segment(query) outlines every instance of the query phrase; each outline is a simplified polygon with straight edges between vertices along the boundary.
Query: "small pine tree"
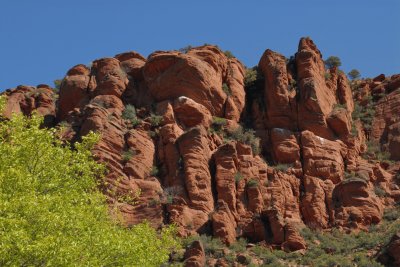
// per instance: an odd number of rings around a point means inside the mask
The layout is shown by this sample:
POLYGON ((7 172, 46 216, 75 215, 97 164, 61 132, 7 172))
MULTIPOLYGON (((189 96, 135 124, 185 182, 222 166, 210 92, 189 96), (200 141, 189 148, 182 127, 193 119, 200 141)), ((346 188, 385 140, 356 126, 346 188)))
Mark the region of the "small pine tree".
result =
POLYGON ((341 65, 341 61, 339 57, 333 56, 331 56, 327 58, 324 62, 327 68, 340 67, 341 65))
POLYGON ((355 80, 359 78, 360 78, 360 73, 357 69, 353 69, 348 73, 348 77, 352 80, 355 80))

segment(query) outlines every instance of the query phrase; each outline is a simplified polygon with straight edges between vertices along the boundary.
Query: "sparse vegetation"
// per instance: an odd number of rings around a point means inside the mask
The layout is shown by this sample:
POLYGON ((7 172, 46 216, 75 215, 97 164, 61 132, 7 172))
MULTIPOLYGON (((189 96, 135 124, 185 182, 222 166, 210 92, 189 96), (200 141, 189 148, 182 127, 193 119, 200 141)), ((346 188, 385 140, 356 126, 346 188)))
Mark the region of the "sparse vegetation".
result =
POLYGON ((256 155, 260 154, 260 140, 259 138, 255 136, 255 131, 251 129, 245 129, 241 126, 240 126, 235 129, 230 131, 228 131, 227 136, 228 139, 231 139, 239 141, 243 143, 251 146, 254 155, 256 155))
POLYGON ((214 131, 215 132, 221 133, 223 129, 224 126, 226 126, 227 122, 225 118, 224 118, 213 116, 212 124, 210 130, 214 131))
POLYGON ((380 186, 378 185, 374 187, 374 193, 377 195, 375 196, 381 197, 385 197, 387 195, 386 191, 380 186))
POLYGON ((153 127, 156 127, 160 125, 162 121, 163 117, 158 115, 152 114, 151 114, 150 118, 150 122, 153 127))
POLYGON ((168 187, 164 189, 161 197, 161 201, 165 204, 172 204, 175 196, 177 196, 180 192, 180 191, 179 187, 173 186, 172 187, 168 187))
POLYGON ((199 236, 191 236, 184 240, 184 245, 188 246, 190 244, 194 241, 197 240, 201 241, 204 247, 204 248, 206 255, 211 256, 216 256, 221 257, 223 248, 226 247, 219 238, 214 238, 210 236, 205 235, 201 235, 199 236))
POLYGON ((247 187, 251 188, 258 187, 259 183, 258 180, 257 180, 253 178, 253 179, 248 180, 246 186, 247 184, 247 187))
POLYGON ((56 79, 58 80, 54 80, 54 88, 57 93, 60 89, 63 79, 56 79))
POLYGON ((122 118, 129 121, 132 125, 133 126, 135 126, 139 124, 140 122, 141 121, 137 118, 136 111, 135 107, 133 105, 127 104, 129 105, 126 105, 124 110, 122 113, 122 118))
POLYGON ((238 171, 238 172, 235 173, 234 178, 236 184, 238 184, 242 179, 243 181, 244 177, 242 173, 238 171))
POLYGON ((364 99, 365 104, 362 106, 356 102, 355 101, 354 110, 352 114, 353 121, 360 120, 363 124, 365 130, 368 131, 370 130, 372 126, 372 122, 374 117, 375 111, 372 104, 372 97, 368 97, 364 99))
POLYGON ((150 175, 153 176, 158 176, 159 172, 159 171, 158 167, 154 165, 153 167, 152 165, 152 168, 150 172, 150 175))
POLYGON ((245 252, 246 250, 247 243, 248 243, 246 239, 242 238, 239 238, 236 242, 230 245, 229 248, 233 251, 237 253, 241 252, 245 252))
POLYGON ((135 152, 133 150, 129 149, 122 152, 122 161, 125 163, 129 161, 135 154, 135 152))
POLYGON ((342 104, 338 103, 334 105, 334 109, 341 109, 339 108, 347 109, 347 108, 346 104, 342 104))
POLYGON ((186 53, 190 51, 193 47, 194 46, 188 45, 184 47, 179 49, 178 51, 182 53, 186 53))
POLYGON ((258 73, 257 71, 257 67, 252 67, 254 68, 246 68, 245 79, 244 78, 244 83, 246 87, 253 83, 257 80, 258 73))
POLYGON ((296 80, 292 79, 291 79, 289 83, 288 89, 289 91, 294 90, 296 89, 297 85, 297 84, 296 80))
POLYGON ((386 151, 382 151, 379 143, 377 142, 379 141, 368 141, 367 144, 367 149, 366 153, 363 156, 367 159, 375 159, 377 160, 386 162, 391 163, 390 157, 390 153, 386 151))
POLYGON ((294 165, 290 164, 278 164, 274 166, 272 166, 272 167, 277 170, 280 171, 285 172, 294 165))
POLYGON ((227 50, 225 50, 224 53, 227 58, 232 59, 230 58, 235 58, 235 57, 231 51, 227 50))
POLYGON ((334 267, 343 266, 382 267, 381 264, 375 261, 375 256, 380 247, 388 243, 393 234, 400 230, 400 207, 396 207, 386 211, 380 224, 370 226, 368 232, 365 231, 353 232, 349 234, 344 231, 335 228, 330 231, 312 230, 307 227, 302 228, 300 232, 307 244, 307 250, 302 253, 294 252, 287 253, 281 250, 263 246, 265 244, 256 244, 248 249, 246 239, 240 239, 228 247, 226 246, 218 239, 207 236, 190 237, 184 241, 187 246, 194 240, 200 240, 203 244, 205 248, 207 258, 223 258, 231 264, 236 263, 239 254, 244 255, 249 266, 254 266, 254 259, 259 260, 256 262, 262 262, 262 266, 324 266, 330 266, 334 267))
POLYGON ((222 84, 222 90, 227 94, 225 95, 229 96, 233 93, 232 92, 229 86, 225 83, 222 84))

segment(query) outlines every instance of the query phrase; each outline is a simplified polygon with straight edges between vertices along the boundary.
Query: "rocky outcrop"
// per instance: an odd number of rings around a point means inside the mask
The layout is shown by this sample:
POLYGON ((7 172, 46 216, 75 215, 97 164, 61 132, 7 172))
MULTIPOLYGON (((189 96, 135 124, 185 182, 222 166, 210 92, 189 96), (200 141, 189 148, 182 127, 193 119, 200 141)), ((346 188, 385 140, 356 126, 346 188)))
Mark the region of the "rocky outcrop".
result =
POLYGON ((367 226, 373 223, 375 224, 380 221, 383 213, 383 206, 380 200, 376 197, 368 183, 362 179, 357 178, 353 179, 347 179, 335 187, 332 194, 332 199, 335 209, 335 225, 348 226, 354 228, 363 228, 363 226, 367 226))
POLYGON ((331 180, 322 180, 322 179, 306 175, 305 175, 303 179, 304 187, 304 195, 301 201, 301 209, 303 217, 305 222, 310 228, 315 229, 327 228, 333 223, 334 219, 333 207, 332 198, 332 192, 334 188, 334 185, 331 180))
POLYGON ((332 139, 332 134, 326 122, 326 117, 331 113, 333 105, 337 103, 335 92, 327 87, 325 79, 325 72, 324 63, 322 59, 322 55, 313 42, 307 38, 301 39, 296 57, 297 77, 299 95, 298 122, 300 130, 308 130, 315 133, 324 138, 332 139))
POLYGON ((179 98, 183 96, 187 97, 204 106, 215 116, 224 117, 226 113, 230 114, 227 118, 235 120, 239 120, 241 111, 244 106, 244 91, 243 84, 244 72, 243 67, 240 62, 232 60, 228 60, 224 54, 217 48, 213 46, 205 46, 192 49, 186 54, 175 52, 156 52, 150 55, 148 60, 143 68, 143 72, 144 78, 149 89, 156 101, 160 101, 179 98))
POLYGON ((6 103, 5 109, 3 111, 4 116, 9 118, 14 113, 22 113, 25 115, 31 115, 33 111, 44 117, 44 121, 45 125, 49 126, 53 125, 55 121, 55 117, 56 105, 57 96, 50 86, 42 84, 36 87, 28 86, 18 86, 17 88, 5 91, 6 103))
POLYGON ((264 93, 265 97, 267 127, 272 128, 282 128, 291 130, 295 130, 298 128, 297 121, 297 105, 295 98, 296 93, 295 88, 289 86, 289 79, 286 67, 286 61, 285 57, 268 49, 264 53, 258 65, 265 77, 264 93))
POLYGON ((323 180, 331 180, 335 184, 336 184, 343 180, 345 167, 343 158, 346 153, 346 146, 340 141, 331 141, 316 135, 309 131, 304 131, 301 135, 302 154, 303 162, 303 168, 304 174, 309 176, 318 177, 323 180))
POLYGON ((366 131, 372 141, 380 143, 384 150, 390 153, 392 159, 399 160, 398 149, 398 145, 399 133, 396 129, 398 128, 400 110, 399 106, 400 100, 400 75, 395 75, 388 77, 382 74, 371 80, 367 80, 361 81, 355 84, 355 88, 356 88, 354 97, 360 102, 363 107, 371 109, 371 106, 373 106, 374 113, 371 119, 372 120, 371 124, 366 131))
POLYGON ((386 266, 399 266, 400 264, 400 233, 398 232, 394 234, 389 242, 380 254, 378 258, 379 262, 380 262, 386 266))
MULTIPOLYGON (((157 229, 167 223, 175 223, 181 236, 203 234, 214 235, 230 246, 239 238, 245 238, 252 242, 263 242, 286 251, 304 250, 307 246, 298 229, 307 226, 314 229, 327 229, 334 227, 349 229, 367 229, 368 225, 380 222, 385 206, 393 205, 400 197, 400 189, 393 177, 398 170, 388 162, 361 159, 360 154, 369 153, 367 140, 378 141, 381 148, 390 153, 393 160, 400 160, 399 95, 400 75, 386 77, 381 75, 370 81, 355 81, 350 85, 345 75, 334 67, 326 71, 321 53, 310 38, 302 38, 296 55, 288 60, 278 53, 268 50, 262 55, 258 67, 260 77, 245 89, 244 80, 246 70, 237 58, 228 58, 218 47, 209 45, 193 48, 185 53, 174 51, 158 51, 145 58, 133 51, 119 54, 114 57, 95 60, 91 66, 77 65, 70 69, 63 80, 58 97, 49 86, 42 85, 35 87, 21 86, 6 92, 7 104, 4 114, 8 117, 14 112, 28 115, 35 111, 51 120, 47 127, 63 121, 63 139, 75 142, 91 131, 99 132, 101 139, 92 151, 98 161, 105 164, 108 170, 101 188, 106 195, 112 214, 129 226, 147 220, 157 229), (353 120, 352 111, 359 111, 359 107, 376 109, 369 128, 365 120, 353 120), (254 132, 243 127, 254 128, 254 132)), ((204 266, 205 253, 201 243, 195 241, 185 254, 185 266, 204 266)), ((218 264, 228 264, 223 259, 218 264)))
POLYGON ((80 64, 75 66, 68 71, 61 84, 59 95, 59 99, 57 117, 60 122, 66 119, 69 112, 76 108, 83 108, 89 102, 90 98, 90 91, 93 91, 96 85, 95 79, 92 78, 90 69, 84 65, 80 64))
POLYGON ((199 241, 194 241, 186 251, 184 257, 185 258, 184 265, 186 267, 200 267, 205 266, 205 261, 206 261, 204 249, 203 244, 199 241))

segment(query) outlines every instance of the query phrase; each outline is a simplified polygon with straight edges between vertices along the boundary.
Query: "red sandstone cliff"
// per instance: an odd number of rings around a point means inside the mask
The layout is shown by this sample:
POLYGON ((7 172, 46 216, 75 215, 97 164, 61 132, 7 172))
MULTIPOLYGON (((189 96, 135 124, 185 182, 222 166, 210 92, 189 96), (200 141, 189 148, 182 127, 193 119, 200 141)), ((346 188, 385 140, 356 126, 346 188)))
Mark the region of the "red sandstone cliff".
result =
MULTIPOLYGON (((51 127, 61 123, 66 126, 61 137, 74 142, 90 131, 101 133, 101 139, 92 152, 109 169, 103 189, 111 204, 121 211, 128 226, 148 219, 156 228, 169 223, 178 225, 180 235, 211 234, 230 244, 242 236, 254 242, 266 241, 287 251, 306 249, 306 244, 298 231, 305 225, 320 229, 335 227, 363 229, 381 220, 384 208, 400 200, 400 189, 393 179, 400 165, 375 160, 374 155, 366 159, 360 156, 366 151, 366 140, 375 141, 395 160, 400 160, 400 75, 353 82, 352 89, 345 75, 335 69, 326 70, 321 53, 310 38, 302 38, 296 55, 290 60, 269 49, 262 55, 258 67, 262 77, 251 86, 245 87, 244 80, 246 69, 237 59, 228 58, 217 47, 208 45, 194 48, 186 53, 174 51, 156 51, 146 59, 136 52, 127 52, 114 57, 95 60, 90 68, 83 65, 76 65, 68 71, 57 94, 45 84, 35 87, 21 86, 4 92, 8 100, 5 115, 10 116, 12 112, 22 112, 27 115, 35 110, 46 118, 46 125, 51 127), (369 107, 375 110, 370 126, 353 120, 352 114, 355 109, 355 100, 363 108, 369 107), (256 153, 257 139, 238 129, 240 123, 254 129, 261 146, 261 154, 256 153), (385 195, 376 195, 375 191, 378 186, 385 195), (136 205, 128 200, 138 196, 136 205)), ((204 257, 201 244, 194 244, 188 254, 188 258, 204 257)))

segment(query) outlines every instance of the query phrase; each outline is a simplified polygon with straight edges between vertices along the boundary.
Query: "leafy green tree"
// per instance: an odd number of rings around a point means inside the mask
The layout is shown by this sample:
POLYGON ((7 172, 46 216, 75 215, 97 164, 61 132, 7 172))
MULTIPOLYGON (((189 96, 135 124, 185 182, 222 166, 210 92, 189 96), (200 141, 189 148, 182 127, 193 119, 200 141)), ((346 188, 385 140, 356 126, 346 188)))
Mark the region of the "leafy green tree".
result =
MULTIPOLYGON (((158 266, 167 261, 171 250, 180 245, 174 234, 175 227, 165 227, 160 234, 147 223, 139 224, 129 229, 122 226, 120 221, 111 219, 105 197, 98 189, 98 182, 104 172, 104 166, 99 164, 93 159, 90 150, 94 143, 99 139, 99 135, 91 133, 84 137, 81 143, 76 143, 72 149, 57 139, 55 130, 41 127, 43 119, 35 114, 30 118, 15 114, 10 120, 0 118, 0 266, 158 266)), ((5 105, 1 100, 0 107, 5 105)))
POLYGON ((329 68, 329 69, 333 67, 340 67, 341 65, 341 61, 339 57, 333 56, 331 56, 327 58, 324 62, 327 68, 329 68))
POLYGON ((352 80, 354 80, 360 78, 360 73, 357 69, 353 69, 348 73, 348 77, 352 80))

